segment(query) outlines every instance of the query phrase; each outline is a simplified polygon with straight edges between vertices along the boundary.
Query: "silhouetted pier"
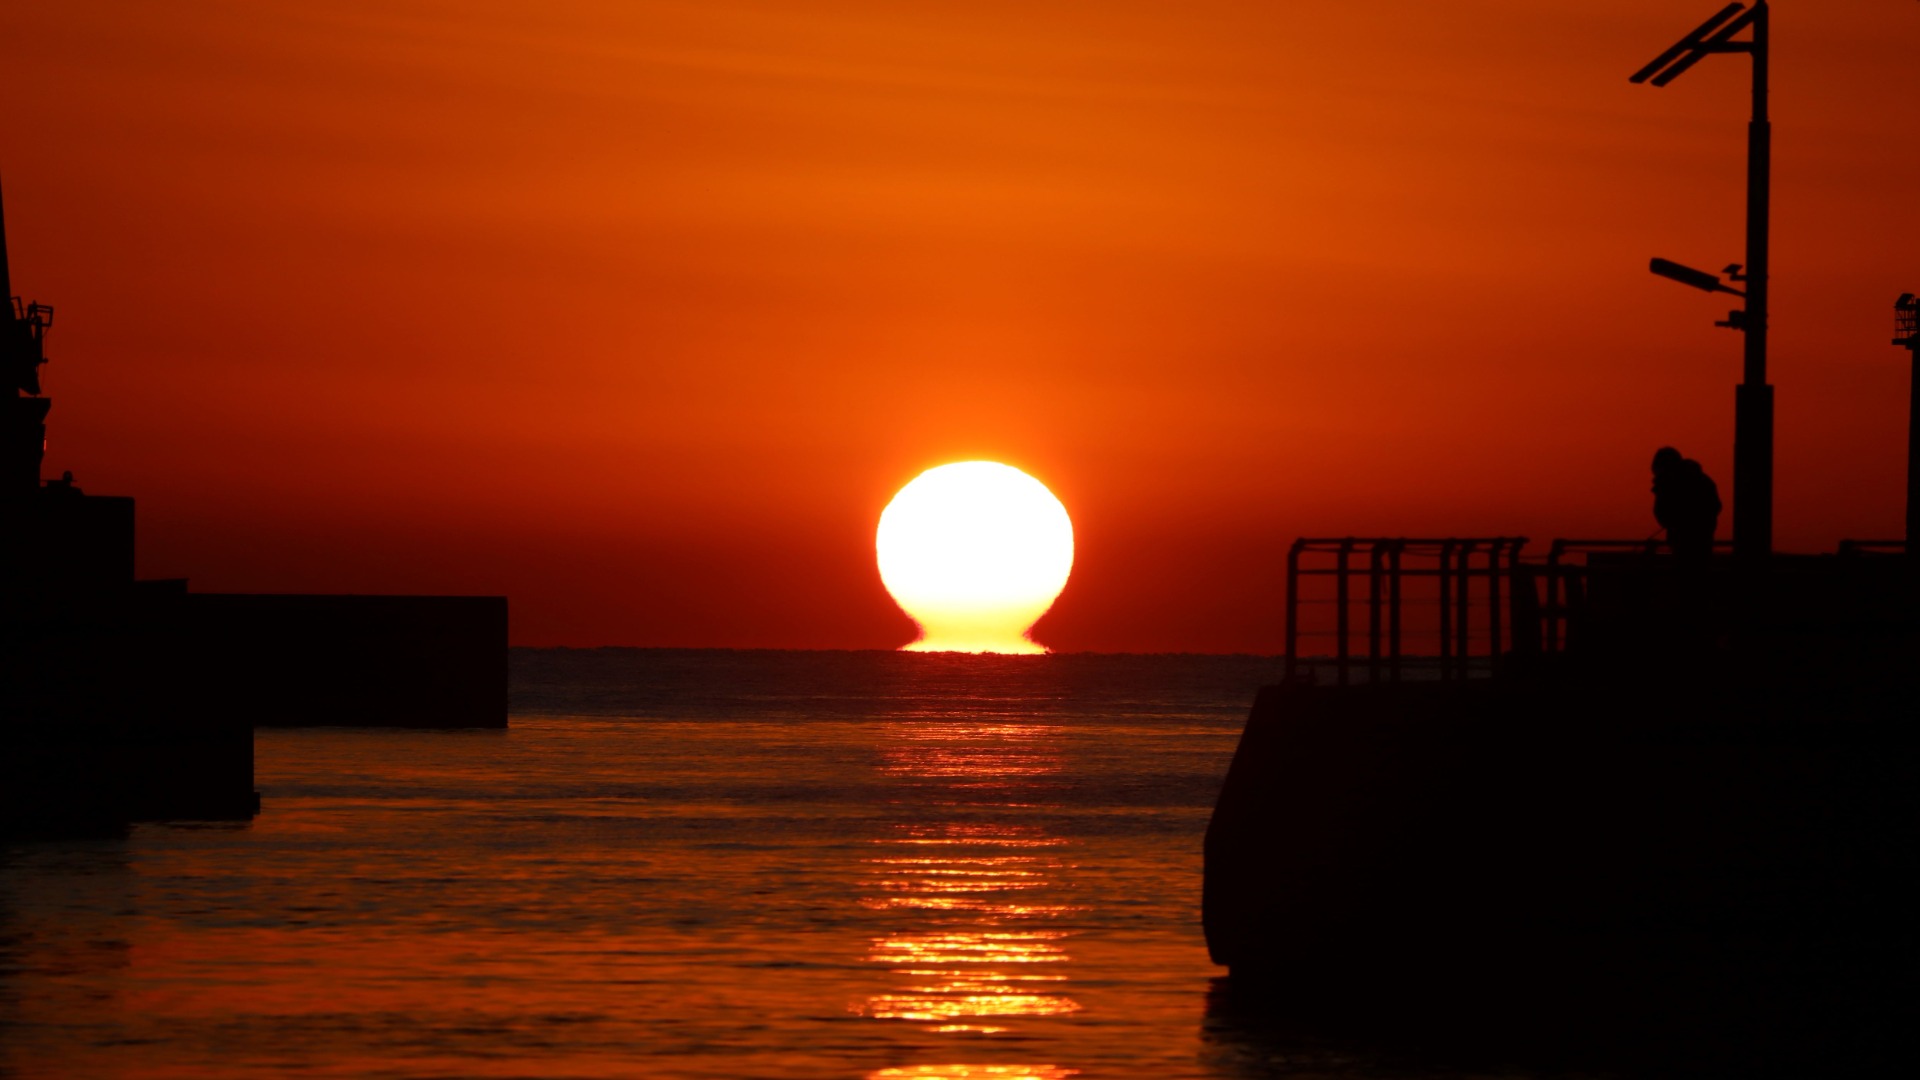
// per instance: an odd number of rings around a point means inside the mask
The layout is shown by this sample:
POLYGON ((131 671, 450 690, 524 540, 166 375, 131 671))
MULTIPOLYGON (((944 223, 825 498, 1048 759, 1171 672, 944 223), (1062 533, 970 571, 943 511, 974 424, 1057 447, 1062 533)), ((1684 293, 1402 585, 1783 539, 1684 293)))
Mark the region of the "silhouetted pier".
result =
POLYGON ((39 380, 54 309, 13 296, 0 213, 0 369, 10 385, 0 392, 0 836, 112 832, 140 819, 245 819, 259 810, 253 786, 252 730, 260 725, 506 726, 507 603, 503 597, 221 595, 189 592, 186 581, 136 581, 134 500, 85 493, 70 476, 41 481, 50 406, 39 380))
MULTIPOLYGON (((1203 921, 1211 956, 1274 1015, 1367 1017, 1371 1025, 1481 1034, 1510 1047, 1522 1031, 1554 1048, 1645 1049, 1659 1068, 1690 1075, 1676 1046, 1747 1054, 1737 1074, 1881 1075, 1888 1061, 1916 1057, 1910 1026, 1920 998, 1920 672, 1920 380, 1913 387, 1906 539, 1847 540, 1829 554, 1789 555, 1772 550, 1773 389, 1766 381, 1767 218, 1770 130, 1766 112, 1768 5, 1731 3, 1633 77, 1662 87, 1709 54, 1748 53, 1755 64, 1748 167, 1747 263, 1714 275, 1656 258, 1654 273, 1746 302, 1719 324, 1744 334, 1743 380, 1736 389, 1732 543, 1710 542, 1720 505, 1711 480, 1669 447, 1655 454, 1655 510, 1678 551, 1662 540, 1560 539, 1535 559, 1521 537, 1334 537, 1297 540, 1287 558, 1285 681, 1258 694, 1206 834, 1203 921)), ((1920 300, 1897 300, 1895 344, 1920 352, 1920 300)))
POLYGON ((1301 676, 1301 636, 1317 632, 1303 629, 1302 607, 1318 602, 1331 605, 1333 625, 1329 631, 1333 642, 1332 664, 1338 685, 1348 685, 1359 666, 1353 652, 1356 613, 1364 624, 1365 670, 1368 681, 1398 680, 1408 673, 1405 639, 1411 629, 1407 609, 1418 605, 1432 608, 1424 623, 1434 629, 1433 671, 1441 679, 1467 678, 1474 670, 1467 642, 1481 634, 1490 655, 1498 655, 1503 641, 1502 581, 1513 574, 1525 537, 1371 538, 1346 537, 1296 539, 1288 552, 1285 630, 1286 658, 1285 677, 1290 681, 1301 676), (1332 598, 1310 598, 1304 586, 1308 578, 1332 578, 1332 598), (1485 593, 1481 605, 1472 600, 1476 587, 1485 593), (1418 585, 1429 586, 1424 595, 1414 596, 1418 585))
POLYGON ((1289 679, 1257 696, 1206 834, 1203 920, 1210 952, 1237 984, 1297 1008, 1333 1009, 1396 1026, 1414 1020, 1565 1033, 1567 1038, 1642 1038, 1655 1044, 1733 1028, 1764 1045, 1776 1033, 1809 1050, 1902 1032, 1920 968, 1920 934, 1912 913, 1920 897, 1920 688, 1912 661, 1920 652, 1920 599, 1910 558, 1898 541, 1852 542, 1830 555, 1772 557, 1759 568, 1729 554, 1702 568, 1682 564, 1656 543, 1565 541, 1534 561, 1513 541, 1352 539, 1297 548, 1330 604, 1304 604, 1333 640, 1326 655, 1289 657, 1289 679), (1410 656, 1413 620, 1400 607, 1419 612, 1420 640, 1448 647, 1410 656))
POLYGON ((1719 557, 1698 571, 1680 566, 1662 540, 1554 539, 1543 558, 1528 557, 1526 537, 1342 537, 1297 539, 1288 551, 1284 678, 1344 686, 1365 682, 1489 678, 1502 667, 1568 654, 1577 632, 1592 637, 1591 646, 1627 662, 1673 648, 1672 634, 1686 628, 1698 642, 1783 634, 1787 625, 1822 625, 1822 636, 1879 636, 1903 625, 1903 540, 1842 540, 1831 555, 1771 557, 1764 577, 1745 572, 1730 559, 1732 543, 1715 544, 1719 557), (1623 588, 1647 593, 1626 609, 1609 596, 1623 588), (1604 595, 1600 609, 1592 609, 1587 598, 1597 589, 1604 595))

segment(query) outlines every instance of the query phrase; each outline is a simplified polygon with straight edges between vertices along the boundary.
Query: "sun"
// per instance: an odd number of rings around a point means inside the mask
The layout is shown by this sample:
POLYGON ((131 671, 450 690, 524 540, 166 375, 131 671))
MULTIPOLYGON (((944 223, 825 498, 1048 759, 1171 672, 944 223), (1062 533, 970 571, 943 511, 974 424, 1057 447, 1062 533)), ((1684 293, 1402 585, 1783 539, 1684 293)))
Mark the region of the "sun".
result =
POLYGON ((875 541, 882 582, 901 608, 921 627, 921 638, 903 648, 916 651, 1043 653, 1047 650, 1026 636, 1033 624, 1049 609, 1068 581, 1074 553, 1072 524, 1064 506, 1042 483, 1016 468, 990 461, 969 461, 940 466, 923 473, 900 490, 881 514, 875 541))

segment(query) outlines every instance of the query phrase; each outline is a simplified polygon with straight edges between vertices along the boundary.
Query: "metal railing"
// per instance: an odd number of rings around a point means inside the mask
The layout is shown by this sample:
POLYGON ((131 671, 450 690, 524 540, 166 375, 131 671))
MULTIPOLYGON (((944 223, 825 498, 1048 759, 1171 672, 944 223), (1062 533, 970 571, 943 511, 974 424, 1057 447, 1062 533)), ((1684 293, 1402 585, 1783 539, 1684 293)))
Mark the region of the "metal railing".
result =
MULTIPOLYGON (((1574 539, 1557 539, 1552 542, 1545 564, 1539 570, 1545 584, 1545 598, 1541 610, 1543 651, 1554 653, 1566 651, 1569 641, 1569 629, 1581 602, 1586 573, 1585 566, 1568 561, 1570 557, 1584 558, 1593 554, 1640 554, 1650 559, 1671 555, 1671 547, 1665 539, 1651 538, 1644 540, 1574 539)), ((1712 548, 1715 553, 1726 554, 1735 551, 1731 540, 1714 541, 1712 548)))
MULTIPOLYGON (((1297 539, 1288 552, 1284 672, 1288 681, 1316 677, 1328 665, 1337 684, 1427 679, 1456 680, 1491 674, 1506 650, 1528 654, 1568 652, 1574 630, 1590 624, 1589 594, 1600 568, 1589 560, 1599 555, 1611 574, 1672 573, 1682 569, 1665 540, 1555 539, 1544 561, 1523 562, 1524 537, 1467 537, 1425 538, 1338 537, 1297 539), (1307 637, 1332 638, 1329 652, 1302 656, 1301 643, 1307 637), (1330 607, 1331 615, 1319 614, 1313 626, 1303 625, 1303 612, 1323 612, 1330 607), (1331 597, 1308 586, 1331 577, 1331 597), (1425 651, 1409 650, 1409 638, 1418 641, 1425 651)), ((1836 553, 1842 559, 1901 559, 1910 548, 1903 540, 1841 540, 1836 553)), ((1717 556, 1734 551, 1730 540, 1713 544, 1717 556)), ((1730 570, 1735 564, 1716 557, 1710 565, 1730 570)))
POLYGON ((1305 538, 1295 541, 1288 553, 1285 678, 1293 680, 1300 675, 1301 607, 1311 601, 1302 594, 1303 578, 1333 577, 1333 663, 1337 684, 1348 685, 1356 673, 1354 621, 1356 601, 1364 605, 1366 678, 1372 682, 1401 680, 1411 664, 1406 650, 1408 586, 1431 581, 1438 678, 1465 679, 1474 673, 1472 642, 1483 639, 1487 672, 1508 638, 1502 585, 1516 573, 1525 537, 1365 538, 1305 538))

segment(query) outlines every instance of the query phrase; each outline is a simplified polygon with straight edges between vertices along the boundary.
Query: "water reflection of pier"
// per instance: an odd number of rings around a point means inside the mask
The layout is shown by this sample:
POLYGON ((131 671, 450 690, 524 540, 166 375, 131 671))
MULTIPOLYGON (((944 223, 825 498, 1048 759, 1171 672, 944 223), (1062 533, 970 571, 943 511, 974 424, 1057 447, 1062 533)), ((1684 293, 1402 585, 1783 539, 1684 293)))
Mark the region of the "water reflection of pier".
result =
POLYGON ((861 903, 870 908, 898 914, 898 930, 873 938, 865 960, 888 969, 891 985, 858 1007, 868 1017, 919 1023, 933 1032, 991 1034, 1008 1031, 1021 1018, 1064 1016, 1081 1008, 1068 993, 1069 931, 1047 923, 1075 907, 1060 900, 1065 842, 1035 822, 1047 813, 1045 778, 1059 772, 1058 728, 949 718, 908 720, 883 729, 880 770, 897 783, 893 800, 900 817, 875 843, 861 903))

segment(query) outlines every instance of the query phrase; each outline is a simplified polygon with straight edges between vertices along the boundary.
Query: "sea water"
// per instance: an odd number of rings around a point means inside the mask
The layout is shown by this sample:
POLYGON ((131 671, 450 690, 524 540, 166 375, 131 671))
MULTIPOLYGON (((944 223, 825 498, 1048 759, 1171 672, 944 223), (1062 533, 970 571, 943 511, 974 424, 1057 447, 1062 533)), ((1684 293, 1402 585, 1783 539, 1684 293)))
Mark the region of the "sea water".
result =
POLYGON ((638 650, 515 650, 509 730, 261 729, 254 739, 261 814, 248 824, 138 824, 123 841, 13 843, 0 850, 0 1071, 18 1076, 307 1077, 1228 1077, 1325 1075, 1330 1063, 1277 1060, 1240 1040, 1208 1007, 1223 971, 1208 962, 1199 921, 1203 830, 1255 690, 1279 675, 1272 658, 1072 655, 1008 657, 889 653, 638 650))

